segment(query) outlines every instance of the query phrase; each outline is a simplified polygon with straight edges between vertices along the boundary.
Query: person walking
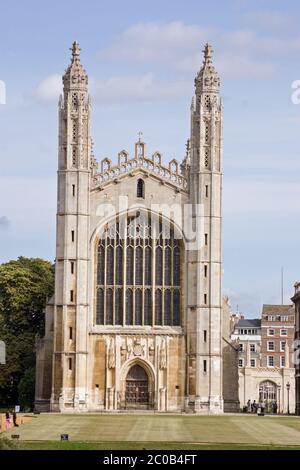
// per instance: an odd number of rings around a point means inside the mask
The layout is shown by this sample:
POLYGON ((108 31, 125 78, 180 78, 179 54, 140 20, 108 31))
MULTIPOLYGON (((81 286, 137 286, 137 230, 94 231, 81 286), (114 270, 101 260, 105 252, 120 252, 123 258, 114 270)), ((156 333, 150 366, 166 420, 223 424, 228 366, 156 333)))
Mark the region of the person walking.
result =
POLYGON ((19 427, 19 425, 17 423, 17 415, 16 411, 13 411, 12 415, 13 419, 13 423, 15 427, 19 427))
POLYGON ((251 403, 250 399, 248 399, 247 404, 247 412, 250 413, 251 411, 251 403))
POLYGON ((10 414, 8 410, 5 414, 5 421, 6 431, 10 431, 9 430, 11 426, 11 423, 10 414))

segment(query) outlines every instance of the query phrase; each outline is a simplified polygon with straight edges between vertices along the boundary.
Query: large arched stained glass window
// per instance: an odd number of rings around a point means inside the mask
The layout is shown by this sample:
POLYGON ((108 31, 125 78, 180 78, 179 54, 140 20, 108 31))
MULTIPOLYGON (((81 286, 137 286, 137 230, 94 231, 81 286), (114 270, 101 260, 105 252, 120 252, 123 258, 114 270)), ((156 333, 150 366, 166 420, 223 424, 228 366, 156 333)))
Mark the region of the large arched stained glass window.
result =
POLYGON ((98 243, 97 257, 96 288, 96 312, 95 319, 97 325, 120 326, 132 325, 141 326, 181 326, 181 267, 182 263, 181 242, 175 235, 173 228, 164 233, 162 222, 156 221, 155 228, 151 228, 151 214, 138 215, 134 217, 118 220, 106 229, 98 243))

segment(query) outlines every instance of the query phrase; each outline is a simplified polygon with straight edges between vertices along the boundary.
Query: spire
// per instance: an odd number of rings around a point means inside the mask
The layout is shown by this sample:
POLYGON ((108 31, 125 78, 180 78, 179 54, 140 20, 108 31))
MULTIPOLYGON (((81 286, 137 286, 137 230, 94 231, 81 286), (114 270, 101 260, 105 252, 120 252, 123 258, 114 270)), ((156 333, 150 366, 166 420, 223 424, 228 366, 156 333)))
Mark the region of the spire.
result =
POLYGON ((203 63, 206 64, 211 64, 212 54, 213 56, 213 50, 211 45, 207 43, 206 42, 204 50, 202 51, 204 54, 204 59, 203 63))
POLYGON ((72 63, 74 63, 76 61, 80 61, 80 53, 81 49, 79 43, 76 41, 74 41, 72 46, 73 47, 69 49, 72 51, 72 63))
POLYGON ((82 65, 80 61, 80 53, 81 49, 79 43, 76 41, 74 41, 70 49, 72 53, 71 62, 65 73, 63 77, 64 90, 67 91, 72 90, 78 90, 87 91, 88 78, 87 74, 82 65))
POLYGON ((220 84, 220 80, 217 72, 216 71, 212 62, 213 50, 212 46, 206 42, 203 52, 204 55, 202 67, 196 77, 195 80, 196 93, 200 93, 204 91, 209 92, 218 93, 220 84))

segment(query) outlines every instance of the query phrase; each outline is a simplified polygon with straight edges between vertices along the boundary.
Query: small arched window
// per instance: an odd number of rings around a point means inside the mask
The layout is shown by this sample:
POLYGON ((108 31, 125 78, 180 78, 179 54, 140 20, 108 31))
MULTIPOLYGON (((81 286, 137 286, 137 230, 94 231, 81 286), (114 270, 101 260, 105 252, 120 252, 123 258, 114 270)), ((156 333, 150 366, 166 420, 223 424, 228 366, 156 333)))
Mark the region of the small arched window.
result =
POLYGON ((137 197, 140 198, 145 198, 145 184, 143 180, 141 179, 140 178, 137 182, 137 197))

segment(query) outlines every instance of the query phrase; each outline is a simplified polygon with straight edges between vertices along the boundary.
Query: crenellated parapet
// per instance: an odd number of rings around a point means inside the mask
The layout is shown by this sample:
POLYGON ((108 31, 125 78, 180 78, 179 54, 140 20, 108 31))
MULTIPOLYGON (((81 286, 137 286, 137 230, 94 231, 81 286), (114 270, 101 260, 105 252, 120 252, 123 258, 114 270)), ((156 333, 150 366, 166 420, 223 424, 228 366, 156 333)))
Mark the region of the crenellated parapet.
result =
POLYGON ((100 172, 94 172, 92 178, 92 188, 101 187, 113 180, 117 180, 124 175, 139 169, 142 169, 150 175, 151 174, 162 179, 179 188, 185 190, 187 189, 187 180, 181 171, 180 164, 176 159, 173 159, 165 166, 162 161, 162 154, 157 151, 153 153, 151 157, 146 156, 146 147, 145 143, 139 140, 135 145, 135 153, 133 157, 125 150, 120 151, 118 155, 118 163, 113 165, 111 160, 106 158, 100 161, 100 172))

